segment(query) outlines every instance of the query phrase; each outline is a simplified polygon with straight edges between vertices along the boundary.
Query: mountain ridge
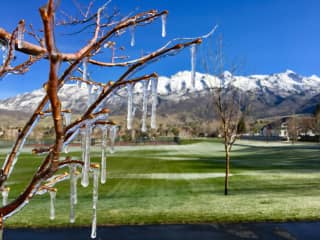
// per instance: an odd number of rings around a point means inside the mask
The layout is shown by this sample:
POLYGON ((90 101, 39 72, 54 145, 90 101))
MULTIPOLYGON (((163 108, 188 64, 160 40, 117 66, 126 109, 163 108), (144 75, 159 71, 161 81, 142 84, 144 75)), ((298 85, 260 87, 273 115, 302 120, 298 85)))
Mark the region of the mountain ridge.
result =
MULTIPOLYGON (((196 82, 194 90, 192 87, 190 71, 180 71, 170 77, 160 76, 158 83, 159 105, 161 110, 161 102, 166 102, 168 107, 174 104, 181 104, 181 101, 193 99, 210 93, 210 88, 219 86, 228 87, 232 85, 245 93, 249 92, 254 93, 255 97, 254 102, 258 109, 263 110, 268 115, 284 113, 285 115, 289 111, 299 111, 299 106, 311 105, 307 101, 312 101, 313 97, 320 94, 320 77, 313 75, 306 77, 298 74, 291 70, 286 70, 285 72, 266 75, 260 75, 256 74, 247 76, 241 76, 233 75, 227 71, 223 72, 220 76, 215 76, 207 74, 196 72, 196 82), (273 109, 277 107, 281 107, 278 109, 273 109)), ((34 109, 38 105, 45 93, 43 89, 37 89, 29 93, 18 94, 17 96, 5 99, 0 101, 0 109, 15 111, 29 112, 34 109)), ((71 109, 78 112, 85 110, 86 104, 88 97, 88 88, 84 85, 79 89, 76 84, 65 84, 59 92, 62 102, 63 108, 71 109)), ((123 88, 108 101, 112 105, 117 106, 116 111, 120 111, 126 106, 125 89, 123 88)), ((136 96, 135 101, 137 106, 142 97, 142 83, 137 83, 134 89, 136 96)), ((311 111, 309 107, 307 111, 311 111)))

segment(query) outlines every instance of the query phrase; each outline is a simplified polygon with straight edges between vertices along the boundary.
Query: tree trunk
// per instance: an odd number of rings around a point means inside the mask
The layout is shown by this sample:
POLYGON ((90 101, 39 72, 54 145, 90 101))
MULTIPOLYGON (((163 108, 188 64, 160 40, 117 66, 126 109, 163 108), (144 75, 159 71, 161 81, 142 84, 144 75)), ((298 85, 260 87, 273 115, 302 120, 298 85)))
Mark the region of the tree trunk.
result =
POLYGON ((226 160, 225 164, 226 162, 225 169, 225 186, 224 195, 228 195, 229 181, 230 164, 230 152, 227 146, 226 148, 226 153, 225 151, 226 157, 225 161, 226 160))

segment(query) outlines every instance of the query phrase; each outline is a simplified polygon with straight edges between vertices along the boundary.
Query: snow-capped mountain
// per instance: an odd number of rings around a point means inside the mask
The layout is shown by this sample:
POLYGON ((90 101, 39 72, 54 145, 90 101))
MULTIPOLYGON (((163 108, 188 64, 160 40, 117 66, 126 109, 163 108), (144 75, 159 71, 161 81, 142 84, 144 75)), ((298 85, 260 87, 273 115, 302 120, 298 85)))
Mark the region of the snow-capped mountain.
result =
POLYGON ((185 90, 195 91, 204 91, 209 88, 223 85, 225 87, 232 85, 244 91, 259 92, 269 91, 281 97, 287 97, 293 94, 310 93, 308 94, 314 95, 320 92, 320 77, 313 75, 309 77, 300 76, 300 75, 290 70, 284 71, 286 72, 269 75, 235 76, 226 70, 221 76, 217 77, 208 74, 196 73, 196 85, 194 90, 193 89, 191 83, 191 73, 188 71, 179 72, 169 78, 165 77, 159 77, 159 93, 163 95, 169 95, 173 93, 178 93, 185 90))
MULTIPOLYGON (((219 86, 227 87, 231 85, 238 88, 244 92, 250 91, 254 93, 259 106, 259 108, 268 107, 279 107, 283 106, 284 111, 288 107, 288 103, 295 103, 296 107, 320 93, 320 78, 315 75, 308 77, 302 76, 290 70, 284 71, 286 72, 269 75, 234 76, 229 72, 225 71, 221 76, 216 77, 208 74, 196 73, 196 83, 195 88, 192 87, 191 78, 191 72, 187 71, 181 71, 169 77, 161 76, 158 82, 158 95, 166 101, 179 102, 187 99, 191 96, 203 96, 211 88, 219 86)), ((0 109, 29 112, 37 106, 44 95, 44 89, 39 89, 29 93, 20 94, 15 97, 10 98, 0 101, 0 109)), ((59 93, 64 108, 70 108, 77 111, 81 111, 85 109, 88 96, 88 90, 86 86, 79 87, 75 84, 65 84, 59 93)), ((117 94, 110 101, 111 104, 125 105, 126 98, 121 96, 125 96, 125 89, 120 89, 117 94)), ((134 90, 137 96, 136 101, 138 101, 142 94, 142 83, 137 83, 134 90)))

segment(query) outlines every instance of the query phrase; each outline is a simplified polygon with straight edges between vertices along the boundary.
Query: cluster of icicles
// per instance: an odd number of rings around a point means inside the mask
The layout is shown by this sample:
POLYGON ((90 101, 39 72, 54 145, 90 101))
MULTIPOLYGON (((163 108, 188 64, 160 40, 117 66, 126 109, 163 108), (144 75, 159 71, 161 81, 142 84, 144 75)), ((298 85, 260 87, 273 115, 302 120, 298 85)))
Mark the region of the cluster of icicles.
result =
MULTIPOLYGON (((99 125, 101 132, 102 137, 101 142, 101 162, 100 166, 90 163, 90 151, 92 132, 93 128, 91 124, 87 124, 81 128, 80 128, 79 132, 81 136, 81 144, 83 164, 81 174, 76 170, 77 164, 71 164, 70 167, 70 222, 73 223, 75 222, 75 214, 74 207, 77 202, 77 181, 80 176, 81 178, 81 185, 86 188, 89 184, 89 178, 91 173, 93 180, 93 203, 92 207, 93 211, 92 220, 92 225, 91 238, 96 238, 97 220, 97 212, 98 190, 99 174, 100 176, 100 181, 102 184, 106 183, 107 173, 107 153, 108 141, 109 143, 109 152, 114 154, 114 146, 117 135, 118 126, 99 125)), ((52 204, 51 209, 55 207, 52 204)), ((49 217, 52 218, 52 215, 49 217)))
MULTIPOLYGON (((19 49, 23 48, 23 46, 25 27, 24 23, 23 21, 19 23, 17 31, 17 46, 19 49)), ((4 64, 6 60, 9 53, 9 47, 10 49, 9 42, 10 41, 1 41, 0 44, 0 50, 2 59, 1 63, 4 64)), ((12 50, 11 54, 14 55, 14 44, 13 42, 12 50)))
MULTIPOLYGON (((85 124, 80 127, 79 126, 74 129, 69 129, 72 134, 68 141, 64 143, 64 151, 68 153, 68 145, 77 135, 81 135, 81 145, 83 165, 82 167, 81 174, 76 170, 77 166, 76 164, 70 164, 70 221, 71 223, 75 222, 75 204, 77 204, 77 181, 80 176, 81 178, 81 185, 86 188, 89 184, 90 175, 92 175, 93 181, 93 203, 92 210, 93 208, 92 223, 91 238, 96 238, 97 222, 98 182, 100 176, 100 181, 102 184, 106 183, 107 175, 107 149, 110 153, 114 153, 114 147, 118 129, 117 125, 95 125, 95 121, 101 120, 105 121, 108 120, 108 114, 98 115, 97 118, 85 121, 85 124), (101 162, 100 166, 91 163, 90 158, 90 150, 92 139, 92 134, 94 126, 96 126, 100 129, 102 138, 101 141, 101 162)), ((88 107, 95 101, 101 89, 94 89, 92 85, 87 84, 88 90, 88 107)), ((69 125, 71 121, 71 113, 64 113, 65 124, 69 125)), ((83 75, 87 75, 87 63, 83 63, 83 75)), ((88 76, 83 76, 85 80, 88 76)), ((55 207, 51 204, 51 209, 55 207)), ((52 209, 51 213, 55 211, 52 209)), ((52 218, 51 214, 50 218, 52 218)))
MULTIPOLYGON (((68 154, 68 146, 79 134, 81 137, 81 145, 83 165, 75 163, 70 164, 69 169, 69 174, 58 175, 54 176, 47 180, 48 189, 40 189, 36 194, 43 194, 49 192, 50 198, 50 219, 55 220, 55 209, 56 189, 49 186, 70 178, 70 223, 75 223, 75 206, 78 202, 77 193, 77 182, 81 177, 81 185, 86 188, 89 184, 89 179, 91 175, 93 179, 93 191, 92 210, 93 208, 92 223, 91 238, 96 238, 97 224, 97 209, 99 177, 102 184, 106 183, 107 175, 107 149, 110 153, 114 153, 114 146, 117 135, 118 126, 112 125, 97 125, 101 131, 101 165, 91 164, 90 159, 90 151, 92 132, 95 126, 95 122, 101 120, 106 121, 108 118, 108 114, 104 114, 92 119, 84 121, 81 125, 77 125, 68 130, 66 134, 71 134, 63 146, 63 150, 68 154), (81 173, 77 170, 78 167, 82 168, 81 173)), ((142 108, 141 131, 146 133, 147 129, 147 121, 148 103, 149 95, 151 95, 151 108, 150 127, 155 130, 156 126, 157 88, 158 82, 158 78, 153 78, 142 81, 143 96, 142 97, 142 108)), ((128 99, 127 110, 127 130, 133 129, 133 119, 135 114, 134 95, 135 83, 128 83, 126 87, 128 99)), ((27 138, 41 119, 41 118, 53 115, 49 112, 42 115, 38 115, 20 143, 11 167, 7 176, 8 178, 18 159, 20 151, 23 147, 27 138)), ((95 101, 102 89, 101 87, 95 87, 87 82, 88 94, 88 99, 87 103, 88 107, 95 101)), ((196 43, 190 46, 191 54, 191 77, 192 87, 195 88, 196 43)), ((24 34, 24 22, 18 25, 17 40, 17 48, 23 48, 24 34)), ((82 81, 77 82, 79 87, 88 80, 88 71, 87 66, 88 60, 86 57, 82 63, 82 81)), ((9 51, 9 43, 0 42, 0 50, 2 53, 2 64, 4 64, 9 51)), ((7 204, 10 187, 4 187, 1 191, 2 195, 3 205, 7 204)), ((71 112, 62 112, 66 126, 70 125, 71 121, 71 112)), ((162 37, 166 37, 166 15, 162 15, 162 37)), ((135 26, 130 27, 131 40, 130 45, 135 46, 135 26)), ((5 166, 10 157, 8 153, 3 166, 5 166)), ((49 103, 43 109, 44 112, 48 109, 49 103)), ((102 108, 97 106, 95 110, 98 111, 102 108)), ((22 207, 30 200, 26 200, 22 207)))
MULTIPOLYGON (((197 44, 193 44, 190 46, 191 62, 191 84, 193 89, 195 88, 196 72, 196 58, 197 44)), ((167 15, 165 14, 161 16, 162 26, 162 34, 161 32, 162 37, 166 37, 166 29, 167 15)), ((131 26, 129 30, 130 32, 131 39, 130 44, 132 47, 135 46, 136 41, 135 36, 135 25, 131 26)))
MULTIPOLYGON (((142 110, 141 129, 142 133, 147 131, 147 118, 148 102, 149 92, 152 92, 151 93, 151 124, 150 122, 151 129, 156 129, 156 117, 157 97, 157 93, 158 79, 156 78, 151 78, 151 80, 145 80, 142 81, 142 88, 143 92, 142 99, 142 110), (149 90, 150 81, 151 81, 150 91, 149 90)), ((135 85, 134 83, 130 83, 126 85, 127 95, 128 95, 127 108, 127 129, 130 130, 133 128, 133 119, 135 114, 136 108, 135 106, 134 108, 134 101, 133 101, 135 85)))
MULTIPOLYGON (((39 189, 36 193, 41 195, 48 192, 50 196, 50 218, 51 220, 55 219, 55 209, 56 189, 52 186, 69 178, 70 180, 70 223, 75 223, 75 206, 77 203, 77 183, 79 178, 81 178, 81 185, 86 188, 89 184, 89 179, 91 175, 93 179, 93 197, 92 210, 93 208, 92 223, 91 238, 96 238, 97 220, 98 183, 100 176, 100 181, 102 184, 106 183, 107 175, 107 151, 114 153, 114 149, 115 141, 117 136, 118 126, 114 125, 96 125, 96 121, 107 121, 109 116, 108 114, 100 114, 93 119, 84 120, 84 122, 69 129, 66 134, 70 134, 69 138, 64 142, 63 149, 68 154, 68 146, 76 137, 80 135, 81 141, 82 160, 83 164, 74 163, 70 164, 69 174, 59 175, 55 175, 49 179, 45 185, 50 188, 39 189), (90 152, 92 132, 94 127, 98 127, 101 132, 101 164, 94 164, 90 162, 90 152), (77 167, 82 168, 81 173, 77 171, 77 167)), ((27 138, 42 118, 52 116, 52 113, 47 111, 49 104, 47 104, 43 109, 43 114, 38 114, 32 125, 21 142, 8 175, 8 178, 18 159, 19 154, 25 143, 27 138)), ((62 114, 64 118, 65 127, 71 124, 71 111, 63 111, 62 114)), ((3 205, 7 204, 10 187, 4 187, 1 192, 2 193, 3 205)), ((88 104, 91 104, 97 96, 97 93, 92 94, 92 87, 87 87, 91 93, 88 98, 88 104)), ((4 166, 8 163, 10 154, 8 154, 5 161, 4 166)), ((95 111, 96 112, 100 111, 99 105, 95 111)), ((27 199, 23 206, 28 203, 27 199)), ((87 72, 85 68, 83 72, 87 72)))
MULTIPOLYGON (((161 17, 162 26, 162 30, 161 35, 163 38, 166 37, 166 31, 167 15, 165 14, 164 13, 161 17)), ((136 29, 135 25, 131 25, 133 26, 130 26, 129 30, 131 39, 130 41, 130 45, 131 47, 135 46, 136 41, 135 40, 135 27, 136 29)))
MULTIPOLYGON (((67 148, 69 144, 74 140, 76 136, 80 134, 81 138, 81 146, 83 165, 75 163, 70 164, 69 170, 69 174, 60 175, 56 175, 47 180, 46 186, 50 188, 40 189, 37 194, 41 195, 49 191, 50 199, 50 219, 55 220, 55 209, 56 189, 51 187, 59 182, 70 178, 70 223, 75 223, 75 206, 78 202, 77 197, 77 183, 79 178, 81 178, 81 185, 86 188, 89 184, 89 177, 92 176, 93 180, 93 195, 92 210, 93 208, 91 238, 96 238, 97 220, 98 183, 100 177, 100 181, 102 184, 106 183, 107 173, 107 149, 110 153, 114 153, 114 146, 117 135, 118 126, 112 125, 98 125, 101 131, 101 162, 100 166, 97 164, 92 164, 90 161, 90 152, 92 131, 94 126, 94 120, 91 120, 86 122, 86 124, 81 127, 76 129, 68 140, 63 146, 65 151, 68 152, 67 148), (83 168, 81 173, 77 171, 77 167, 83 168)), ((10 188, 7 187, 2 189, 2 197, 3 205, 7 204, 8 197, 10 188)), ((71 121, 71 113, 65 112, 63 114, 66 125, 69 125, 71 121)), ((109 117, 105 114, 96 119, 95 120, 105 120, 109 117)), ((28 132, 30 133, 39 121, 38 117, 28 132)), ((16 163, 20 151, 18 151, 13 164, 16 163)), ((8 162, 9 155, 8 153, 6 160, 8 162)), ((75 158, 71 159, 75 161, 75 158)), ((25 139, 23 143, 24 145, 25 139)))

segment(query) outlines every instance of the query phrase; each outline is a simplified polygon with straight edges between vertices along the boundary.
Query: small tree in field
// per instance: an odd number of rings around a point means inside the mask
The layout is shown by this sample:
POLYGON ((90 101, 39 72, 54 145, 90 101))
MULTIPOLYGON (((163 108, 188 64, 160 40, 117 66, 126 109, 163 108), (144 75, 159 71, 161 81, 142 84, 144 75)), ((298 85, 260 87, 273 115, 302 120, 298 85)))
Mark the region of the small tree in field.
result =
POLYGON ((74 206, 77 201, 77 178, 81 178, 81 185, 85 187, 89 185, 89 177, 93 176, 93 195, 92 238, 96 238, 96 211, 98 195, 98 178, 101 174, 101 184, 106 182, 106 154, 105 150, 107 141, 106 137, 110 135, 111 152, 117 133, 117 125, 109 119, 108 102, 114 93, 125 90, 128 96, 128 105, 127 128, 132 129, 134 85, 139 82, 143 85, 143 102, 142 131, 146 132, 146 117, 148 94, 152 97, 151 116, 151 128, 156 128, 157 73, 152 73, 141 75, 137 75, 144 66, 163 57, 175 54, 184 48, 189 47, 193 50, 207 36, 191 39, 174 39, 158 49, 135 59, 128 59, 124 57, 117 57, 114 50, 119 47, 115 43, 128 29, 131 34, 131 46, 135 46, 134 29, 151 23, 160 18, 162 22, 162 37, 166 35, 166 21, 167 11, 152 10, 127 16, 120 16, 117 11, 107 14, 108 7, 111 1, 107 1, 104 5, 93 11, 93 1, 89 3, 86 9, 80 8, 80 17, 74 17, 64 14, 65 18, 58 22, 55 17, 60 1, 48 0, 46 5, 39 9, 43 28, 38 35, 30 25, 30 30, 22 19, 14 30, 10 32, 6 29, 0 27, 0 41, 3 59, 0 69, 0 79, 9 74, 23 74, 32 70, 35 62, 44 61, 48 63, 49 69, 48 75, 44 82, 45 95, 18 136, 11 150, 7 156, 0 172, 0 183, 2 194, 4 198, 4 206, 0 208, 0 228, 2 232, 3 221, 17 212, 26 205, 37 194, 49 193, 51 198, 51 209, 50 218, 54 220, 54 202, 56 191, 55 185, 62 180, 70 179, 70 223, 75 221, 74 206), (55 135, 54 145, 33 149, 34 154, 44 154, 43 161, 32 177, 30 182, 20 195, 11 202, 6 202, 9 189, 6 184, 15 165, 19 158, 20 151, 28 137, 40 120, 46 116, 51 117, 55 135), (88 102, 87 107, 75 121, 71 122, 71 110, 64 107, 58 93, 65 83, 73 81, 88 87, 88 102), (88 43, 74 52, 61 52, 55 38, 56 25, 69 26, 82 26, 80 32, 85 34, 88 39, 88 43), (115 67, 124 69, 119 77, 111 81, 104 82, 91 79, 88 68, 92 66, 109 69, 115 67), (102 144, 101 165, 90 162, 90 147, 92 131, 96 127, 100 129, 102 134, 102 144), (61 160, 61 151, 67 152, 68 146, 79 134, 82 139, 82 159, 76 159, 69 155, 61 160), (69 167, 69 173, 55 175, 60 168, 69 167), (102 60, 97 57, 104 54, 109 51, 110 60, 102 60), (19 57, 26 58, 16 65, 15 51, 19 52, 19 57), (25 35, 34 41, 32 42, 25 40, 25 35), (81 168, 81 174, 78 173, 77 168, 81 168))
POLYGON ((228 196, 229 188, 230 163, 232 148, 240 133, 245 130, 245 124, 244 120, 248 109, 248 99, 240 89, 232 85, 234 78, 233 74, 237 68, 237 66, 232 66, 230 72, 225 72, 225 66, 224 62, 225 60, 223 54, 222 37, 218 41, 217 50, 213 57, 210 58, 206 64, 208 71, 210 70, 209 64, 213 66, 212 68, 215 76, 215 81, 211 87, 211 97, 213 104, 213 111, 216 113, 217 117, 220 121, 225 154, 225 171, 224 194, 228 196))

